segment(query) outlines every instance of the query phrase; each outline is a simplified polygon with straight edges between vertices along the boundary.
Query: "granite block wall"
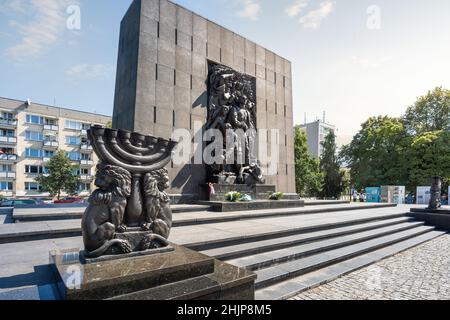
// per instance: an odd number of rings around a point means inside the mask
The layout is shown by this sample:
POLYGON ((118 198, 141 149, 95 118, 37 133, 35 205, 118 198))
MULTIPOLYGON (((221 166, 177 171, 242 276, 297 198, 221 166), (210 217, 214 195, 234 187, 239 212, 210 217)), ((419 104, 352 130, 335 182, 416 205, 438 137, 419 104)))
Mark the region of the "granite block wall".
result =
MULTIPOLYGON (((280 152, 280 162, 277 175, 267 177, 267 184, 276 184, 278 190, 284 192, 295 192, 293 141, 293 118, 291 62, 249 40, 172 2, 165 0, 135 0, 122 21, 121 26, 113 122, 114 127, 162 137, 170 138, 174 128, 186 128, 194 135, 194 121, 206 123, 208 60, 225 65, 256 78, 257 114, 258 128, 270 129, 277 128, 281 131, 278 140, 280 152)), ((175 194, 197 194, 199 184, 204 183, 205 175, 203 166, 199 165, 176 166, 172 164, 169 168, 173 188, 168 192, 175 194)), ((278 142, 269 140, 269 144, 278 142)))

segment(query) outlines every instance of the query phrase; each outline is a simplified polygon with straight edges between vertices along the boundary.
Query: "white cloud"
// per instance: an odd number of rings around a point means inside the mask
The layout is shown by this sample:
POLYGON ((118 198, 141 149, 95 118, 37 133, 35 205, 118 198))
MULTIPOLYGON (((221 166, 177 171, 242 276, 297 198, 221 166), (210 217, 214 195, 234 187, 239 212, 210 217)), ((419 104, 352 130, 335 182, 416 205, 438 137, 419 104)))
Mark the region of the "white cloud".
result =
POLYGON ((30 58, 34 58, 38 57, 53 45, 59 42, 66 29, 66 23, 67 17, 66 10, 68 6, 77 1, 69 0, 30 0, 28 4, 19 0, 7 0, 5 7, 15 11, 18 14, 26 15, 27 22, 23 23, 14 22, 10 23, 10 27, 16 29, 21 38, 19 43, 11 47, 6 49, 6 54, 19 61, 30 58))
POLYGON ((242 9, 236 13, 239 17, 255 21, 259 19, 259 15, 261 11, 261 6, 258 0, 244 0, 242 4, 242 9))
POLYGON ((392 60, 393 58, 389 56, 383 57, 377 57, 363 58, 355 56, 354 57, 353 55, 352 60, 355 64, 359 65, 364 68, 369 69, 378 68, 380 67, 386 63, 392 60))
POLYGON ((72 80, 81 79, 91 79, 108 76, 112 73, 113 69, 112 65, 98 64, 78 64, 69 68, 65 73, 68 78, 72 80))
POLYGON ((324 19, 330 15, 333 11, 335 7, 336 3, 335 1, 325 1, 320 4, 320 5, 318 9, 311 11, 306 15, 300 18, 299 22, 306 28, 308 28, 317 29, 320 25, 323 19, 324 19))
POLYGON ((296 0, 293 5, 290 6, 285 9, 285 11, 289 17, 293 17, 297 16, 302 12, 305 7, 307 7, 310 0, 296 0))
POLYGON ((7 0, 0 4, 0 12, 6 14, 17 13, 24 14, 28 11, 29 7, 29 3, 25 0, 7 0))

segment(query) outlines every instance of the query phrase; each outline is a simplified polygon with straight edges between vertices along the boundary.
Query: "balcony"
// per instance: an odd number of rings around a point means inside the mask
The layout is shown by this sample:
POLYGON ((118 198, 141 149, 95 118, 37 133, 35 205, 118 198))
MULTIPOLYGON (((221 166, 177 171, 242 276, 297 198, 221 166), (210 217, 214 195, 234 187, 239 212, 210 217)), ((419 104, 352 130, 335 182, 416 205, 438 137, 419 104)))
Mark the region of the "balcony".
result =
POLYGON ((50 162, 50 161, 52 157, 43 157, 42 159, 44 163, 46 163, 50 162))
POLYGON ((0 127, 3 128, 16 128, 17 126, 17 120, 13 119, 0 119, 0 127))
POLYGON ((17 142, 17 138, 15 137, 0 136, 0 144, 16 144, 17 142))
POLYGON ((80 175, 80 180, 84 182, 91 182, 93 180, 93 176, 91 175, 80 175))
POLYGON ((93 147, 91 145, 87 144, 82 144, 81 147, 81 151, 86 152, 91 152, 93 151, 93 147))
POLYGON ((59 126, 55 125, 44 125, 44 131, 49 131, 58 132, 59 130, 59 126))
POLYGON ((86 129, 82 129, 80 133, 81 136, 87 137, 87 130, 86 129))
POLYGON ((93 166, 94 162, 91 160, 81 160, 80 163, 82 166, 93 166))
POLYGON ((0 179, 15 179, 16 177, 16 172, 0 172, 0 179))
POLYGON ((44 140, 43 144, 44 148, 51 149, 57 149, 59 147, 59 143, 57 141, 45 140, 44 140))
POLYGON ((14 154, 1 154, 0 157, 0 161, 3 162, 16 162, 18 160, 18 156, 14 154))

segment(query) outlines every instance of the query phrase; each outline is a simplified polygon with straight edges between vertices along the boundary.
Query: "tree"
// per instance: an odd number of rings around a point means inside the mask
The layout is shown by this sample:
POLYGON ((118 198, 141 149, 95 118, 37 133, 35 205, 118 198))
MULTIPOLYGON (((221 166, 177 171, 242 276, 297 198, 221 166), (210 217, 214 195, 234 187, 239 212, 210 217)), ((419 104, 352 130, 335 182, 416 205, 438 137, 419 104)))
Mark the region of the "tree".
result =
POLYGON ((444 180, 444 185, 447 185, 450 180, 450 132, 441 130, 441 131, 426 132, 414 138, 407 153, 409 178, 407 182, 407 186, 412 187, 423 185, 429 185, 431 177, 436 176, 441 176, 444 180))
POLYGON ((72 165, 71 160, 69 159, 64 151, 60 150, 55 155, 49 162, 46 167, 48 170, 48 175, 41 175, 34 180, 41 185, 43 192, 49 192, 52 197, 56 196, 59 201, 62 192, 66 192, 67 194, 74 195, 76 192, 79 182, 79 180, 77 176, 73 174, 74 169, 76 169, 76 166, 72 165))
POLYGON ((323 185, 323 175, 320 171, 319 165, 319 161, 308 154, 307 141, 306 133, 299 128, 296 128, 295 133, 294 147, 296 188, 298 194, 302 197, 316 197, 320 195, 323 185))
POLYGON ((113 125, 112 120, 110 120, 106 123, 105 127, 108 128, 112 129, 113 125))
POLYGON ((449 125, 450 105, 450 90, 443 89, 442 87, 436 87, 433 91, 429 91, 427 95, 418 98, 418 99, 414 105, 408 108, 403 118, 403 122, 408 132, 412 135, 419 135, 428 132, 443 130, 447 129, 449 125))
POLYGON ((333 198, 338 199, 346 188, 345 181, 345 172, 341 168, 339 159, 337 153, 336 136, 332 130, 325 138, 324 142, 322 144, 323 148, 323 152, 320 161, 320 169, 324 175, 324 183, 322 193, 323 198, 333 198))
POLYGON ((361 129, 349 145, 343 147, 340 154, 342 161, 350 168, 351 182, 355 188, 360 189, 367 187, 385 185, 403 185, 408 178, 407 164, 408 160, 406 156, 406 152, 411 144, 411 139, 408 135, 404 125, 400 119, 380 116, 371 118, 363 124, 361 129))

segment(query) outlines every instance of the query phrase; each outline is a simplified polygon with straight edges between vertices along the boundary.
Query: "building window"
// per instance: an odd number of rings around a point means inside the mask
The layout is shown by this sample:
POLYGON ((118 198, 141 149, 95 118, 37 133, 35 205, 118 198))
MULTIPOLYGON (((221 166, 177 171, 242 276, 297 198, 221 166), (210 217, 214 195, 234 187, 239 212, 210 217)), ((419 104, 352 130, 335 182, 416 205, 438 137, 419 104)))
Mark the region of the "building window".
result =
POLYGON ((81 160, 91 160, 90 157, 90 155, 88 154, 83 153, 82 155, 81 153, 81 160))
POLYGON ((81 174, 84 175, 90 175, 90 169, 86 168, 82 168, 84 169, 81 169, 81 174))
POLYGON ((85 191, 89 192, 90 190, 90 184, 88 183, 81 183, 79 186, 79 191, 82 192, 87 192, 85 191))
POLYGON ((12 165, 0 165, 0 172, 13 172, 12 169, 12 165))
POLYGON ((53 152, 55 151, 51 151, 45 150, 44 153, 44 157, 47 158, 53 158, 55 153, 53 152))
POLYGON ((34 124, 43 125, 44 123, 44 118, 40 116, 34 115, 26 115, 26 123, 30 124, 34 124))
POLYGON ((39 191, 41 190, 41 186, 37 183, 33 182, 25 182, 25 190, 28 191, 39 191))
POLYGON ((42 174, 44 171, 42 166, 25 165, 25 173, 28 174, 42 174))
POLYGON ((43 154, 42 150, 38 149, 36 149, 26 148, 25 153, 27 158, 42 158, 43 154))
POLYGON ((50 119, 46 118, 45 121, 45 125, 49 125, 56 126, 57 124, 57 120, 53 119, 50 119))
POLYGON ((67 155, 68 156, 70 160, 75 161, 77 161, 81 160, 81 154, 78 152, 68 152, 67 155))
POLYGON ((14 114, 6 112, 4 112, 2 116, 2 119, 7 120, 14 120, 14 114))
POLYGON ((14 137, 15 135, 15 131, 13 130, 2 129, 1 131, 0 129, 0 136, 5 137, 14 137))
POLYGON ((76 130, 82 130, 82 123, 77 121, 67 120, 66 120, 65 124, 65 128, 67 129, 76 130))
POLYGON ((80 174, 80 169, 78 168, 72 170, 72 175, 77 176, 81 175, 80 174))
POLYGON ((31 141, 43 141, 43 134, 41 132, 31 131, 26 131, 26 140, 31 141))
POLYGON ((11 182, 0 182, 0 190, 5 191, 12 191, 13 189, 13 183, 11 182))
POLYGON ((72 136, 66 136, 66 144, 69 145, 80 145, 81 143, 81 139, 80 137, 72 136))

